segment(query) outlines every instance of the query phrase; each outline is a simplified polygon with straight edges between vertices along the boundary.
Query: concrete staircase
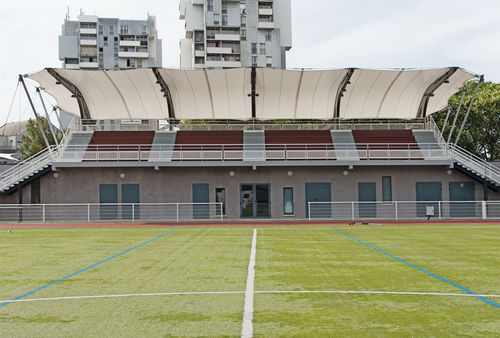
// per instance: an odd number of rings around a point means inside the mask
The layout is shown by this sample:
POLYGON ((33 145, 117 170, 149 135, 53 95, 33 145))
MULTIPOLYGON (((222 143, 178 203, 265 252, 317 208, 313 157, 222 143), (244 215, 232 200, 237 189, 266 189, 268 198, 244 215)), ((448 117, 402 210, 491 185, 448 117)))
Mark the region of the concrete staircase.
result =
POLYGON ((59 160, 65 162, 81 162, 84 156, 88 146, 91 140, 93 135, 92 131, 88 132, 75 132, 71 133, 70 138, 67 143, 63 146, 63 150, 59 156, 59 160))
POLYGON ((413 134, 419 146, 421 152, 425 160, 429 160, 442 158, 446 158, 446 154, 444 149, 439 143, 433 131, 427 130, 412 130, 413 134))
POLYGON ((175 145, 177 135, 177 131, 165 131, 163 132, 156 132, 154 136, 152 145, 151 150, 148 161, 150 162, 165 161, 172 161, 173 150, 175 145))
POLYGON ((331 135, 332 141, 336 155, 337 159, 343 161, 348 160, 353 161, 353 160, 357 161, 359 158, 355 141, 353 137, 352 131, 348 130, 331 130, 331 135))
POLYGON ((265 133, 263 130, 257 131, 253 131, 245 130, 243 134, 243 157, 244 161, 265 161, 266 157, 265 150, 265 133))

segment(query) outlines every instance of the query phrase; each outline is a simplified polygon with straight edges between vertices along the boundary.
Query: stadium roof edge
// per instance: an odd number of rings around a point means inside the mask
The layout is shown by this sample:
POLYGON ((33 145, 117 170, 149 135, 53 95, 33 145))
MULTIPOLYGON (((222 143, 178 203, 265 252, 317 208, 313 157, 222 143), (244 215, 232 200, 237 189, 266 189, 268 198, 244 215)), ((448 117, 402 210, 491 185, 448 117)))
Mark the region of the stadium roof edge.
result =
POLYGON ((267 68, 256 68, 256 82, 251 82, 251 68, 244 68, 213 70, 187 70, 160 68, 149 68, 113 71, 93 70, 75 70, 48 68, 26 76, 39 83, 40 87, 55 98, 60 108, 83 118, 103 120, 168 119, 174 117, 179 120, 195 119, 252 120, 252 101, 249 96, 253 88, 257 95, 255 101, 256 120, 301 119, 330 120, 334 118, 347 119, 413 119, 429 115, 446 107, 450 97, 478 75, 458 67, 422 69, 373 69, 351 68, 323 70, 287 70, 267 68))

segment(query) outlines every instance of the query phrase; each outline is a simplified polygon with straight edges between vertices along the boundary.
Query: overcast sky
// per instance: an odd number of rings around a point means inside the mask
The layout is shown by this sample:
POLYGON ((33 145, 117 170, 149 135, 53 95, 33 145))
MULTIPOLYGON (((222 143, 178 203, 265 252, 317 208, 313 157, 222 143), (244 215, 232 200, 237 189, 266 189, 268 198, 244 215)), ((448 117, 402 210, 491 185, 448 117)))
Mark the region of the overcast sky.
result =
MULTIPOLYGON (((494 0, 321 0, 292 0, 292 12, 293 46, 287 57, 287 68, 333 68, 356 67, 379 68, 423 68, 449 66, 458 66, 479 74, 484 74, 487 81, 500 82, 500 0, 494 0)), ((117 17, 123 19, 146 19, 148 12, 156 17, 159 36, 163 41, 163 66, 177 68, 179 64, 179 41, 182 37, 184 22, 179 20, 178 0, 126 0, 116 1, 94 0, 19 0, 3 2, 0 14, 0 34, 4 38, 0 66, 0 125, 5 123, 16 86, 18 75, 37 71, 47 67, 62 67, 58 57, 58 38, 68 7, 71 19, 76 19, 81 8, 87 14, 95 14, 101 17, 117 17)), ((30 117, 32 113, 25 109, 25 102, 20 111, 17 99, 8 121, 16 121, 30 117)))

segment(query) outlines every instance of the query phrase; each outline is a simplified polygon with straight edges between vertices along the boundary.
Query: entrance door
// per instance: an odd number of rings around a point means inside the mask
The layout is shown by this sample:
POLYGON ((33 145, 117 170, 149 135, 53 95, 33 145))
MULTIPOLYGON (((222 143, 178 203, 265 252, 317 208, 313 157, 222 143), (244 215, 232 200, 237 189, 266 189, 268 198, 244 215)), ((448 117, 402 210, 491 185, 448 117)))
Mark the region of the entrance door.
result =
POLYGON ((358 182, 358 201, 361 202, 358 207, 359 217, 362 218, 372 218, 377 217, 376 203, 365 203, 368 202, 376 202, 376 182, 358 182))
POLYGON ((430 216, 427 213, 427 207, 431 207, 434 212, 434 216, 438 216, 439 212, 438 208, 440 204, 436 203, 429 203, 426 201, 431 201, 433 202, 442 200, 442 186, 441 182, 416 182, 417 217, 423 217, 430 216))
POLYGON ((103 220, 118 220, 118 210, 117 205, 118 201, 117 188, 117 184, 99 184, 99 193, 100 213, 100 218, 103 220), (116 205, 105 205, 107 204, 114 204, 116 205))
POLYGON ((209 205, 206 203, 209 203, 209 184, 192 184, 192 192, 193 212, 193 219, 208 219, 210 214, 209 205))
MULTIPOLYGON (((305 183, 306 195, 306 217, 309 217, 309 202, 327 202, 331 202, 331 183, 305 183)), ((328 203, 323 204, 311 204, 310 209, 311 213, 311 217, 316 218, 331 218, 331 205, 328 203)))
POLYGON ((473 182, 449 182, 449 194, 451 203, 450 206, 450 217, 476 217, 475 203, 470 201, 475 201, 475 187, 473 182), (466 201, 468 202, 458 203, 455 201, 466 201))
POLYGON ((270 187, 270 184, 241 184, 240 189, 240 202, 241 206, 240 215, 243 218, 267 218, 271 217, 270 187))
POLYGON ((127 220, 133 219, 136 220, 140 219, 140 207, 138 204, 140 203, 140 199, 139 184, 122 184, 121 189, 122 213, 122 219, 127 220), (134 217, 132 217, 132 209, 134 212, 134 217))

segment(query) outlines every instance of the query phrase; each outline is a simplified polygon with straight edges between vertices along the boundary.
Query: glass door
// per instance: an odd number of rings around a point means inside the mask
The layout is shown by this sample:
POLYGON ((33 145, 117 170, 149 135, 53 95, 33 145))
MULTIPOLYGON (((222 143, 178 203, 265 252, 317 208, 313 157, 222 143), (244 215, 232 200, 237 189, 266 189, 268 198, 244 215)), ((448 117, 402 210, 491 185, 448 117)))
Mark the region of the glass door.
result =
POLYGON ((240 187, 241 195, 240 199, 241 207, 241 218, 267 218, 271 217, 270 188, 270 184, 242 184, 240 187))

